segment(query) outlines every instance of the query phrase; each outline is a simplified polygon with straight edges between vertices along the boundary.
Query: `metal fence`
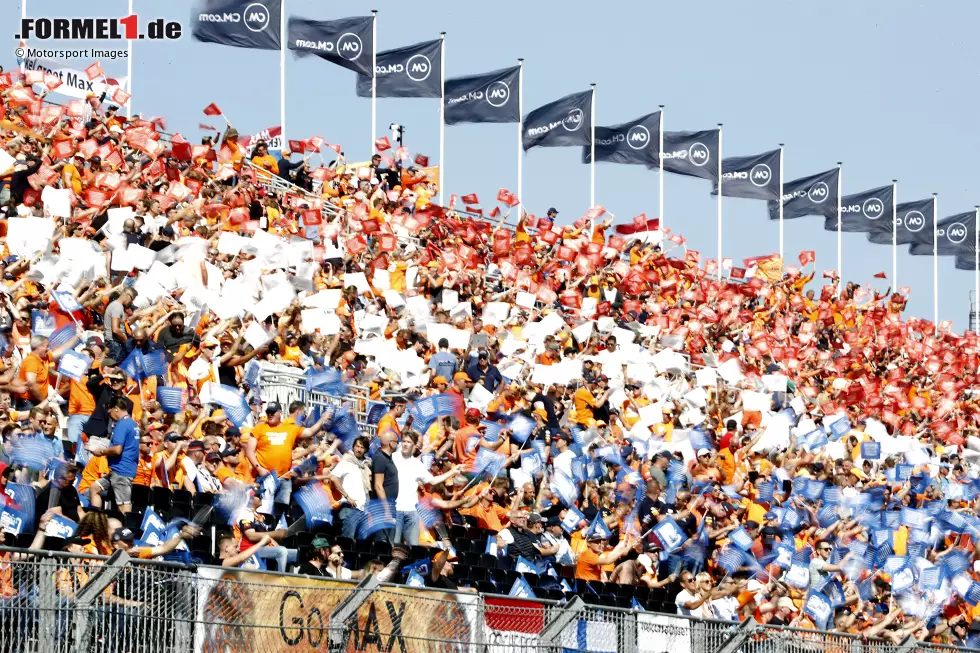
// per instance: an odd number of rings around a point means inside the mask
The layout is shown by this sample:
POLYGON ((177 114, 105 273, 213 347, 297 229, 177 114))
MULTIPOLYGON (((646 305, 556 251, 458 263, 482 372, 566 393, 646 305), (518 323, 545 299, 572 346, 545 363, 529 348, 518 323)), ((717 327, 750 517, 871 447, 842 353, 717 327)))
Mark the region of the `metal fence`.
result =
POLYGON ((5 653, 90 652, 206 653, 294 651, 327 651, 497 653, 777 653, 953 653, 967 650, 907 640, 898 644, 843 634, 698 619, 585 604, 580 598, 560 602, 381 584, 372 576, 358 583, 217 567, 196 567, 133 559, 119 552, 111 558, 0 548, 0 651, 5 653))

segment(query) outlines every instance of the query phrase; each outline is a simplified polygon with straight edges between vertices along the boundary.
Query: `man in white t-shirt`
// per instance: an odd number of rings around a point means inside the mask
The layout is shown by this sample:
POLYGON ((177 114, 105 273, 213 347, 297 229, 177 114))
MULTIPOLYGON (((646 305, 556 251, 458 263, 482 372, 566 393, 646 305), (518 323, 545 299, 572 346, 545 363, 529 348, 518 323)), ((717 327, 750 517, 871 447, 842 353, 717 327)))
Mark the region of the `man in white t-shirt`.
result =
MULTIPOLYGON (((330 480, 334 487, 348 504, 340 510, 339 517, 342 523, 342 536, 351 539, 355 539, 359 525, 366 515, 364 509, 367 501, 362 472, 357 465, 347 460, 346 456, 330 470, 330 480)), ((362 438, 358 438, 353 445, 352 450, 358 460, 363 459, 364 454, 367 449, 362 438)))
POLYGON ((446 473, 439 476, 433 476, 419 457, 415 456, 419 435, 416 431, 408 431, 403 434, 399 448, 392 454, 392 459, 398 471, 398 492, 395 504, 396 510, 396 524, 393 544, 404 543, 411 546, 418 546, 420 538, 420 519, 417 511, 419 483, 432 484, 441 483, 453 477, 462 471, 462 466, 458 465, 446 473))
POLYGON ((702 605, 711 597, 711 593, 703 594, 698 591, 698 585, 694 575, 689 571, 685 570, 681 574, 679 579, 682 589, 675 597, 675 603, 678 615, 702 617, 702 605))

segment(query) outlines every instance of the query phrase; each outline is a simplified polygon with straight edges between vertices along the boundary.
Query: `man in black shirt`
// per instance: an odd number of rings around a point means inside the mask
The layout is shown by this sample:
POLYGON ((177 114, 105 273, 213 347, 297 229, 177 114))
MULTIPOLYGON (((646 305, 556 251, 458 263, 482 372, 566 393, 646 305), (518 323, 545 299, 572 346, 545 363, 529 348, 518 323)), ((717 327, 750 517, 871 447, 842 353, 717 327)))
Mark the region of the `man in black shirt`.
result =
POLYGON ((543 520, 540 514, 534 513, 529 514, 517 509, 510 514, 510 525, 498 534, 498 547, 506 544, 508 555, 512 557, 522 557, 528 560, 536 560, 542 557, 556 554, 559 546, 544 544, 541 538, 544 528, 543 520))
POLYGON ((531 391, 526 394, 525 398, 531 401, 532 406, 538 403, 541 403, 547 415, 547 420, 546 425, 549 432, 552 436, 556 435, 560 430, 560 424, 555 409, 555 404, 554 400, 551 396, 542 394, 538 392, 531 391))
MULTIPOLYGON (((398 445, 398 436, 392 431, 387 431, 379 436, 382 446, 374 455, 372 461, 372 473, 374 494, 379 499, 388 501, 391 505, 392 516, 394 516, 394 502, 398 495, 399 485, 397 468, 392 460, 392 456, 398 445)), ((393 542, 394 534, 394 528, 388 528, 378 531, 375 537, 380 541, 393 542)))
POLYGON ((169 324, 158 332, 157 340, 157 344, 163 347, 171 356, 176 354, 182 345, 188 344, 196 347, 200 342, 200 337, 192 330, 185 330, 184 325, 184 316, 180 313, 173 313, 168 319, 169 324))
POLYGON ((78 510, 81 504, 78 493, 74 485, 79 469, 73 462, 59 468, 53 481, 46 486, 37 496, 35 500, 35 523, 39 523, 42 515, 52 508, 60 508, 62 516, 77 523, 81 520, 78 510))
POLYGON ((305 561, 299 568, 299 574, 304 575, 320 577, 329 577, 326 570, 327 560, 329 556, 330 545, 327 539, 322 537, 317 537, 312 540, 311 545, 313 550, 310 554, 309 560, 305 561))
POLYGON ((90 371, 86 387, 95 400, 95 408, 82 428, 87 437, 109 438, 109 407, 115 403, 116 399, 121 398, 128 402, 128 412, 132 413, 132 401, 125 397, 124 392, 126 381, 125 375, 116 367, 116 361, 109 359, 104 359, 102 369, 90 371))

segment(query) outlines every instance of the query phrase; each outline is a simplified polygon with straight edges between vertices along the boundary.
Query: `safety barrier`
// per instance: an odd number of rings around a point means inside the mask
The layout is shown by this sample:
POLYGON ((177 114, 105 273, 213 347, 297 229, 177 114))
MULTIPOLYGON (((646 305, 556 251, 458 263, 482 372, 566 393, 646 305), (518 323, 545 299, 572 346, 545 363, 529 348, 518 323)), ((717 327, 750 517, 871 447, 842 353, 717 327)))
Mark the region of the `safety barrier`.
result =
POLYGON ((847 634, 766 626, 748 620, 740 624, 592 605, 578 597, 562 602, 383 584, 374 576, 355 582, 264 572, 137 560, 119 551, 111 557, 19 550, 0 547, 0 577, 10 579, 9 585, 0 587, 0 651, 13 653, 92 652, 202 653, 296 651, 523 653, 737 653, 963 653, 966 649, 907 640, 899 644, 847 634))

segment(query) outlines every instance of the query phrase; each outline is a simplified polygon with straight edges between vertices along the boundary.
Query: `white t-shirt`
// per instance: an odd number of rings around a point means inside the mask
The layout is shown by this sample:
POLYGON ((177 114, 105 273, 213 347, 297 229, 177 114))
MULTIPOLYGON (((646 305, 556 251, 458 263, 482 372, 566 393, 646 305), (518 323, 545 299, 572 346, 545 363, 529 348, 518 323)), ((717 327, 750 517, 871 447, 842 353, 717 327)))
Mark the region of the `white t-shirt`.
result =
POLYGON ((576 455, 569 449, 553 458, 553 463, 555 471, 560 471, 570 478, 573 478, 572 469, 572 459, 573 461, 576 455))
POLYGON ((346 460, 341 460, 332 470, 332 475, 340 480, 345 493, 352 499, 357 509, 362 509, 366 503, 367 499, 363 485, 363 479, 361 471, 358 467, 346 460))
POLYGON ((429 483, 433 478, 419 457, 405 458, 399 449, 391 456, 398 472, 398 494, 396 500, 396 511, 403 512, 415 512, 418 501, 418 482, 429 483))
POLYGON ((687 616, 700 616, 700 609, 690 610, 684 607, 683 606, 698 599, 697 595, 690 593, 687 589, 683 589, 675 596, 675 603, 677 611, 677 614, 687 616))
MULTIPOLYGON (((351 579, 352 574, 350 569, 346 567, 341 567, 339 574, 339 579, 351 579)), ((324 570, 327 575, 332 578, 338 578, 338 576, 333 573, 332 570, 327 567, 324 567, 324 570)))
POLYGON ((198 467, 189 456, 184 456, 181 461, 181 466, 187 481, 193 484, 196 482, 198 474, 198 467))

